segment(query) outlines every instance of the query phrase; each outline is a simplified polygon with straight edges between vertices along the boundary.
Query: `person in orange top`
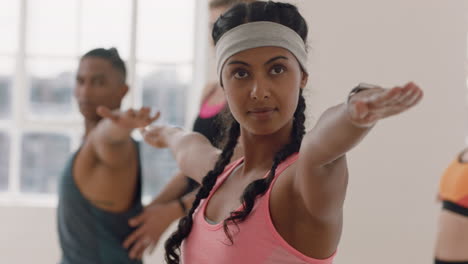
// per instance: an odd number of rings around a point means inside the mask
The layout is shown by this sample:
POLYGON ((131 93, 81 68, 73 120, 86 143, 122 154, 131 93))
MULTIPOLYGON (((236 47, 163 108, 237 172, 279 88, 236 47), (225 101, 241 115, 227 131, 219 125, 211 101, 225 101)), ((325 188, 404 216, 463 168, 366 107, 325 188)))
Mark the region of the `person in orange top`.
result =
POLYGON ((446 170, 442 177, 440 182, 439 197, 443 205, 440 213, 437 239, 435 251, 435 264, 468 264, 468 149, 465 149, 450 165, 446 170))

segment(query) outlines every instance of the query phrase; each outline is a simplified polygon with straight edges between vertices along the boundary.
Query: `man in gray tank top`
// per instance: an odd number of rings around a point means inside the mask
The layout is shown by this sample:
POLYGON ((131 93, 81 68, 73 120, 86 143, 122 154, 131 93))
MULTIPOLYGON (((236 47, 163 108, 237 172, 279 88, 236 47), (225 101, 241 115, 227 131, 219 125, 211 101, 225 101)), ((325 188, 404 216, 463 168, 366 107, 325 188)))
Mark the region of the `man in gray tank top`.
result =
MULTIPOLYGON (((131 132, 136 128, 145 127, 158 118, 159 114, 151 116, 149 108, 119 112, 121 101, 129 89, 126 83, 126 71, 125 66, 116 49, 95 49, 85 54, 80 60, 74 93, 85 124, 85 135, 81 147, 70 159, 61 178, 59 190, 59 204, 57 212, 60 243, 62 250, 61 264, 96 264, 141 263, 141 260, 131 259, 128 250, 122 245, 126 238, 137 229, 129 226, 129 220, 142 213, 141 194, 141 171, 138 144, 130 138, 131 132)), ((150 240, 142 242, 150 244, 150 240)))

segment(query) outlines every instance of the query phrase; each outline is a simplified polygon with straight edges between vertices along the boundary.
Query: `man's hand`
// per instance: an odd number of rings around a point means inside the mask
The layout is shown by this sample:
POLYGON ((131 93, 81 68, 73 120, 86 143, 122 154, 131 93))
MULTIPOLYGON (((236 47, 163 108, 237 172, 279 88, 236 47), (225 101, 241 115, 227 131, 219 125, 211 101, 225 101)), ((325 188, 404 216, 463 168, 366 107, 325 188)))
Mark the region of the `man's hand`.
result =
POLYGON ((97 114, 104 118, 110 119, 114 124, 127 129, 131 130, 137 128, 141 128, 149 125, 160 117, 160 112, 157 112, 153 117, 150 113, 151 109, 148 107, 143 107, 139 110, 130 109, 124 112, 118 110, 112 111, 108 108, 100 105, 97 109, 97 114))
POLYGON ((149 249, 149 253, 152 253, 158 242, 160 237, 173 221, 184 215, 181 208, 177 201, 164 204, 152 204, 146 207, 141 214, 129 220, 129 226, 138 228, 135 231, 127 237, 123 244, 124 248, 129 249, 129 255, 131 259, 142 259, 143 254, 146 249, 149 249))

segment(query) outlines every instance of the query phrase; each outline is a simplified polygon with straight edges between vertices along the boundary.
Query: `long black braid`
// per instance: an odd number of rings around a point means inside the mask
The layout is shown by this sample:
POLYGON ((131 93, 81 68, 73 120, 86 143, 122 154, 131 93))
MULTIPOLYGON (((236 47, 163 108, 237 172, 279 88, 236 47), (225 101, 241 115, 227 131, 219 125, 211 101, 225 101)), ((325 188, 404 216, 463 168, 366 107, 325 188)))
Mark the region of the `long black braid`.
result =
POLYGON ((182 241, 189 235, 193 224, 193 213, 199 205, 201 200, 208 197, 212 189, 216 182, 218 176, 223 173, 224 169, 228 164, 233 156, 234 150, 237 144, 240 133, 240 128, 239 123, 233 121, 229 130, 229 138, 213 170, 212 170, 203 178, 202 185, 197 194, 193 203, 192 207, 186 216, 181 219, 178 224, 178 230, 172 234, 165 244, 166 256, 166 261, 170 264, 180 263, 180 261, 178 252, 182 241))

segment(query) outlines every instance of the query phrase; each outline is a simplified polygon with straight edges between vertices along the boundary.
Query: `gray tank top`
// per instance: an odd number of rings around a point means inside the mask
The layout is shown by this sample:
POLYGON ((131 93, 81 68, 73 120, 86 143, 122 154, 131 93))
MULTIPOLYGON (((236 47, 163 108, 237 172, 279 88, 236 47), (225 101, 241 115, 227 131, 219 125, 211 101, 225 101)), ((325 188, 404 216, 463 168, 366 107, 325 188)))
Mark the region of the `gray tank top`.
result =
MULTIPOLYGON (((131 208, 127 212, 121 213, 111 213, 96 207, 82 195, 75 183, 72 172, 74 161, 78 152, 76 152, 68 162, 61 178, 59 186, 59 203, 57 212, 58 228, 60 242, 62 253, 60 264, 141 264, 141 261, 134 260, 130 260, 128 256, 128 251, 121 246, 127 236, 135 230, 128 225, 128 220, 133 217, 139 214, 143 209, 141 201, 141 163, 139 153, 138 157, 137 187, 131 208)), ((139 144, 135 142, 138 154, 139 152, 139 144)))

